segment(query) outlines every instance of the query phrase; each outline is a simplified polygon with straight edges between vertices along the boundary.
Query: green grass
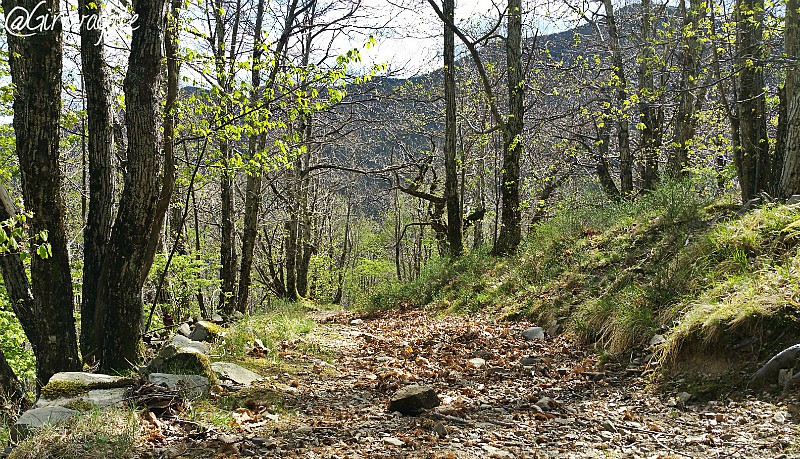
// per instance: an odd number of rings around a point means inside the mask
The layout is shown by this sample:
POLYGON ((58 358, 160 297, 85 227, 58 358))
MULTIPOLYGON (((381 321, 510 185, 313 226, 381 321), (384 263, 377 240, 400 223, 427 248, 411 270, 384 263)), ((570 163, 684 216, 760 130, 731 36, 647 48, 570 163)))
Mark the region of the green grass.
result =
POLYGON ((84 413, 62 424, 42 428, 36 434, 25 440, 12 450, 9 459, 36 459, 40 458, 65 459, 73 459, 130 458, 134 457, 134 449, 138 436, 138 421, 136 412, 130 409, 118 408, 97 410, 84 413))
POLYGON ((651 194, 614 204, 592 193, 563 202, 550 219, 532 228, 516 257, 495 258, 482 251, 469 253, 453 263, 438 259, 428 265, 418 280, 404 285, 388 284, 361 307, 365 309, 387 309, 406 304, 452 311, 490 311, 508 318, 529 318, 545 325, 554 321, 587 342, 594 342, 603 352, 618 353, 646 345, 653 334, 668 331, 662 357, 678 360, 683 354, 728 349, 741 337, 783 327, 797 316, 800 275, 800 207, 769 205, 739 217, 735 212, 740 207, 732 195, 708 196, 696 185, 685 183, 667 183, 651 194))
POLYGON ((307 317, 309 306, 303 303, 294 303, 277 301, 267 310, 257 312, 238 321, 226 329, 225 336, 217 342, 212 350, 215 359, 230 358, 243 358, 253 348, 256 339, 260 339, 267 349, 267 357, 277 358, 276 347, 279 342, 297 338, 312 331, 315 323, 307 317))

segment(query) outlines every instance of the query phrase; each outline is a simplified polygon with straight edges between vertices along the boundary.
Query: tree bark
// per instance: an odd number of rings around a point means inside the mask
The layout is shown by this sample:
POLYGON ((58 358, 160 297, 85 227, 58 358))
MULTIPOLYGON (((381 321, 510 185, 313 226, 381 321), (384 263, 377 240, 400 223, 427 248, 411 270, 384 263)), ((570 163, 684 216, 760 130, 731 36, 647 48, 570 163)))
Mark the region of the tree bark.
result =
MULTIPOLYGON (((38 360, 47 361, 51 359, 42 358, 43 353, 54 351, 42 342, 38 326, 40 312, 34 300, 30 284, 22 261, 18 255, 12 253, 0 255, 0 271, 2 275, 4 288, 9 299, 13 310, 33 348, 37 363, 37 372, 41 365, 38 360)), ((0 182, 0 221, 8 220, 17 215, 17 210, 4 183, 0 182)))
POLYGON ((445 141, 444 146, 445 188, 444 193, 447 209, 447 235, 449 255, 456 258, 463 252, 462 227, 462 215, 458 187, 457 160, 456 162, 457 148, 456 138, 457 130, 455 64, 455 36, 453 28, 449 25, 454 22, 455 0, 443 0, 443 13, 448 19, 444 24, 444 88, 445 110, 445 141))
POLYGON ((788 0, 786 8, 785 31, 785 49, 789 62, 787 70, 784 90, 785 98, 785 114, 783 148, 783 161, 778 190, 781 197, 787 198, 795 194, 800 194, 800 11, 800 0, 788 0))
MULTIPOLYGON (((25 401, 25 392, 23 387, 13 370, 8 363, 2 350, 0 350, 0 400, 10 399, 14 404, 19 404, 25 401)), ((2 417, 2 411, 0 411, 0 417, 2 417)))
POLYGON ((675 120, 673 143, 669 151, 667 162, 667 173, 670 178, 677 179, 685 176, 684 170, 688 163, 689 151, 696 132, 696 126, 695 111, 697 99, 697 84, 702 56, 702 47, 699 40, 700 34, 699 25, 705 14, 705 2, 698 0, 690 0, 690 5, 687 10, 686 0, 680 0, 679 7, 682 18, 683 31, 678 56, 680 66, 679 99, 675 120))
POLYGON ((767 131, 763 67, 764 61, 763 26, 764 0, 737 0, 736 5, 737 27, 737 38, 736 42, 737 56, 734 63, 738 81, 739 91, 737 103, 737 109, 739 124, 739 148, 734 152, 742 195, 742 201, 746 202, 753 198, 761 191, 769 188, 771 164, 767 131))
MULTIPOLYGON (((37 332, 42 342, 37 371, 39 382, 44 384, 54 372, 80 369, 73 313, 73 294, 65 222, 65 208, 62 195, 63 181, 60 165, 59 151, 60 129, 59 124, 61 112, 62 32, 60 21, 55 21, 53 27, 26 37, 7 34, 9 63, 14 87, 13 118, 25 208, 34 213, 29 229, 33 236, 46 230, 53 255, 46 259, 38 256, 33 245, 30 271, 32 292, 38 314, 37 332)), ((38 2, 34 0, 3 0, 3 7, 6 12, 18 6, 34 12, 38 2)), ((59 13, 59 1, 45 0, 38 11, 46 10, 55 18, 59 13)))
POLYGON ((649 191, 654 190, 659 179, 658 168, 658 151, 660 135, 660 126, 658 122, 658 110, 655 104, 655 89, 652 64, 654 57, 652 38, 652 5, 651 0, 642 0, 641 7, 641 29, 642 40, 640 54, 639 77, 639 90, 641 122, 644 126, 641 130, 643 163, 642 178, 642 189, 649 191))
POLYGON ((623 105, 627 97, 627 83, 621 46, 621 42, 612 1, 608 0, 603 0, 610 41, 612 56, 613 71, 616 81, 612 82, 616 89, 617 129, 618 146, 620 158, 620 191, 623 196, 630 195, 633 191, 633 155, 630 148, 630 141, 629 124, 623 112, 623 105))
MULTIPOLYGON (((89 26, 86 20, 81 27, 81 55, 82 69, 86 93, 89 173, 89 201, 88 216, 84 233, 84 260, 81 307, 81 353, 85 362, 89 362, 93 360, 95 306, 97 298, 98 280, 110 235, 113 221, 112 208, 114 196, 113 184, 112 156, 114 136, 112 122, 113 118, 108 70, 103 51, 104 44, 102 31, 97 28, 89 26)), ((93 2, 89 0, 79 0, 78 7, 81 15, 102 15, 102 2, 93 2)))
POLYGON ((515 252, 521 241, 521 212, 519 192, 520 182, 520 159, 523 148, 524 98, 524 80, 521 47, 522 21, 521 0, 508 0, 508 35, 506 41, 506 57, 508 72, 509 115, 503 131, 504 152, 502 163, 502 182, 500 187, 502 204, 501 224, 497 241, 493 249, 493 253, 501 255, 515 252))
POLYGON ((162 116, 159 97, 161 85, 166 0, 133 0, 133 11, 139 16, 138 27, 133 31, 127 72, 124 82, 126 106, 125 120, 128 134, 127 163, 122 195, 100 278, 95 318, 96 326, 102 323, 102 328, 96 331, 102 369, 108 371, 125 371, 140 361, 143 349, 141 331, 143 319, 142 288, 152 263, 172 188, 170 183, 175 176, 169 165, 170 157, 164 155, 160 123, 162 116))

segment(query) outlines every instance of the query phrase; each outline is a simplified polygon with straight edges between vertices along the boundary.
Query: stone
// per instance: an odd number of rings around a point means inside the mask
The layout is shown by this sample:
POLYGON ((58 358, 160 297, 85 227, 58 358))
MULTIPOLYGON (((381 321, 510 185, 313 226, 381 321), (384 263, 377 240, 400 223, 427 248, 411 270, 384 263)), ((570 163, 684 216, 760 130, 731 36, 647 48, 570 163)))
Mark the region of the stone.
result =
POLYGON ((550 411, 557 406, 557 402, 551 398, 546 396, 540 398, 535 404, 544 411, 550 411))
POLYGON ((545 335, 544 330, 540 327, 532 327, 522 332, 522 336, 527 340, 544 339, 545 335))
POLYGON ((156 373, 163 373, 189 375, 199 375, 205 377, 210 380, 216 380, 216 373, 212 370, 208 356, 197 349, 193 347, 179 347, 171 344, 161 349, 157 355, 147 364, 143 370, 143 374, 156 373))
POLYGON ((383 440, 386 443, 390 445, 400 447, 406 445, 404 444, 406 443, 401 440, 394 437, 384 437, 383 440))
POLYGON ((217 324, 220 324, 224 322, 224 320, 222 316, 220 314, 214 313, 211 317, 211 322, 213 322, 217 324))
POLYGON ((42 427, 46 425, 51 425, 66 421, 79 414, 79 411, 59 406, 48 406, 50 407, 36 408, 27 411, 20 416, 10 430, 11 441, 17 443, 23 440, 32 434, 35 429, 42 427))
POLYGON ((128 387, 133 385, 134 381, 130 378, 100 374, 80 372, 60 372, 52 376, 47 384, 54 382, 66 382, 79 384, 89 389, 102 389, 122 387, 128 387))
POLYGON ((363 324, 365 322, 361 319, 354 319, 350 321, 350 325, 354 325, 355 326, 363 324))
POLYGON ((520 360, 520 364, 524 367, 528 367, 536 365, 539 359, 537 357, 528 355, 529 356, 523 356, 520 360))
POLYGON ((792 205, 800 203, 800 195, 796 194, 794 195, 793 195, 787 200, 786 205, 792 205))
POLYGON ((236 385, 247 386, 264 378, 258 374, 233 363, 223 362, 213 362, 211 365, 211 369, 219 375, 221 379, 231 381, 236 385))
MULTIPOLYGON (((98 374, 79 372, 63 372, 54 374, 45 386, 41 389, 41 397, 45 399, 45 403, 61 399, 68 399, 82 397, 94 390, 118 388, 123 388, 123 391, 134 384, 133 379, 102 374, 98 374)), ((59 404, 63 405, 66 401, 62 400, 59 404)))
POLYGON ((470 364, 471 364, 476 368, 480 368, 486 365, 486 361, 483 358, 477 357, 469 360, 470 364))
POLYGON ((194 349, 202 353, 207 355, 209 352, 209 346, 201 341, 196 341, 192 340, 185 336, 178 334, 172 337, 171 344, 175 346, 178 350, 186 348, 194 349))
POLYGON ((191 327, 189 323, 185 322, 184 321, 177 329, 177 333, 184 336, 188 337, 191 333, 191 327))
POLYGON ((657 346, 666 342, 667 341, 665 337, 663 335, 659 334, 655 334, 650 340, 649 342, 649 346, 657 346))
POLYGON ((195 324, 194 329, 189 336, 189 338, 195 341, 213 341, 224 334, 223 328, 209 321, 200 320, 195 324))
POLYGON ((440 401, 436 393, 431 387, 419 385, 410 385, 398 390, 391 399, 389 406, 389 411, 396 411, 408 415, 416 414, 425 409, 433 408, 439 405, 440 401))
POLYGON ((440 438, 444 438, 448 436, 448 432, 446 428, 442 422, 437 422, 434 427, 433 430, 440 438))
POLYGON ((231 320, 235 321, 243 319, 245 316, 245 314, 237 310, 238 311, 234 311, 230 316, 231 320))
POLYGON ((34 408, 41 408, 53 406, 57 406, 84 411, 93 408, 103 408, 114 405, 120 405, 128 399, 128 388, 111 388, 109 389, 93 389, 83 394, 69 397, 61 397, 50 399, 42 397, 35 403, 34 408))
POLYGON ((679 392, 681 393, 677 394, 676 400, 680 403, 682 404, 687 402, 693 398, 692 394, 685 392, 679 392))
POLYGON ((148 381, 152 384, 168 388, 168 389, 182 392, 188 398, 194 399, 202 397, 208 393, 210 386, 209 378, 197 375, 181 375, 162 373, 151 373, 148 377, 148 381))

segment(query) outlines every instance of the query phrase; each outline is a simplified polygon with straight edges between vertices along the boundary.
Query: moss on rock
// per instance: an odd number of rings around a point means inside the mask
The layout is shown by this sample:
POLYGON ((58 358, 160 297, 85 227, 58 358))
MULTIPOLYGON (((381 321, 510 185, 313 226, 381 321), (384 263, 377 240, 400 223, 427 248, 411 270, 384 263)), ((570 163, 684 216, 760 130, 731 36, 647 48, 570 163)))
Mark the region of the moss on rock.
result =
POLYGON ((55 380, 56 381, 51 381, 41 389, 41 396, 50 400, 58 398, 75 397, 86 394, 89 390, 89 386, 85 384, 73 381, 55 380))

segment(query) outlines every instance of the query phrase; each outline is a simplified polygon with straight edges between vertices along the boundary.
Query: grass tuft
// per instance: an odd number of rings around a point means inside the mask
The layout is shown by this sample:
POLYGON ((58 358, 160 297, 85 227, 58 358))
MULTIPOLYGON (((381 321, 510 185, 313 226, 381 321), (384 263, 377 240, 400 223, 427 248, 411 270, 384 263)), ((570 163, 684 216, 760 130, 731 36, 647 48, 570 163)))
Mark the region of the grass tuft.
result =
POLYGON ((119 408, 108 408, 101 411, 97 410, 84 413, 62 424, 44 427, 35 434, 22 442, 12 450, 9 459, 37 459, 41 458, 70 459, 133 458, 139 429, 138 420, 134 410, 119 408))

